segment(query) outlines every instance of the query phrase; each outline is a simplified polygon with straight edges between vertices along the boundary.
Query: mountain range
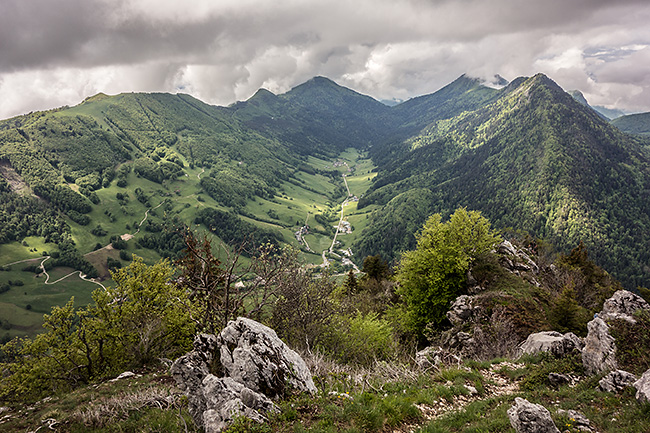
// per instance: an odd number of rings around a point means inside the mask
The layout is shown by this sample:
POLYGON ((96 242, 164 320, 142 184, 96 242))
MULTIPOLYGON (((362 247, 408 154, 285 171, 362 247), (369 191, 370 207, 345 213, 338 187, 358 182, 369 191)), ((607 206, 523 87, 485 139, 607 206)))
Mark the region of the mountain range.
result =
POLYGON ((201 224, 227 242, 242 240, 233 231, 256 233, 262 239, 294 244, 293 232, 301 227, 306 214, 320 215, 311 228, 326 235, 336 217, 336 205, 347 197, 340 171, 330 164, 351 148, 374 172, 362 172, 369 185, 358 202, 355 234, 348 242, 357 260, 377 253, 390 260, 416 245, 414 235, 431 213, 450 215, 458 206, 481 211, 497 229, 530 233, 565 252, 583 242, 595 261, 630 287, 650 284, 650 155, 648 151, 648 115, 623 116, 611 122, 571 96, 545 75, 517 78, 500 89, 484 86, 480 81, 464 75, 433 94, 417 97, 391 107, 318 76, 279 96, 261 88, 251 99, 225 107, 210 106, 188 95, 127 93, 114 96, 98 94, 77 105, 0 121, 0 193, 2 197, 0 240, 4 246, 38 236, 68 252, 66 264, 79 267, 87 253, 129 230, 149 228, 139 247, 157 251, 149 256, 173 256, 176 240, 169 223, 201 224), (157 206, 144 226, 140 214, 157 206))

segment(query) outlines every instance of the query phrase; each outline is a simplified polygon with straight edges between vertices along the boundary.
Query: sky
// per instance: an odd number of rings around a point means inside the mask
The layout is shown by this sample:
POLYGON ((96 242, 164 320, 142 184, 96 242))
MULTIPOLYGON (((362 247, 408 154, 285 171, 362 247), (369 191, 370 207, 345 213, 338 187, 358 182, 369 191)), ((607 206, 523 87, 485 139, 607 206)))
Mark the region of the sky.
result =
POLYGON ((488 79, 498 74, 509 80, 544 72, 566 90, 580 90, 591 104, 632 112, 650 112, 650 0, 182 0, 0 0, 0 118, 67 105, 75 105, 96 93, 147 92, 188 93, 210 104, 225 105, 249 98, 261 87, 280 94, 316 75, 326 76, 340 84, 377 99, 403 99, 434 92, 463 74, 488 79))

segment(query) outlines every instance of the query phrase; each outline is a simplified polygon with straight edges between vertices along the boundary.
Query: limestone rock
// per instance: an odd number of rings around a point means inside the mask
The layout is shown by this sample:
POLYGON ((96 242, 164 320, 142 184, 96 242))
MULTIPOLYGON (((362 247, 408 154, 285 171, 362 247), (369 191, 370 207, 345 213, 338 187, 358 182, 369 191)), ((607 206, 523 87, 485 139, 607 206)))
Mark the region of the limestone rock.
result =
POLYGON ((632 323, 636 322, 632 316, 639 310, 650 310, 650 305, 644 299, 637 295, 626 290, 619 290, 612 295, 609 299, 605 301, 602 311, 598 316, 605 320, 618 318, 626 320, 632 323))
POLYGON ((252 390, 273 397, 283 394, 286 386, 301 391, 305 391, 313 394, 317 392, 311 375, 303 359, 278 338, 276 333, 272 329, 252 320, 241 317, 234 321, 230 321, 217 338, 217 342, 220 352, 220 361, 227 375, 252 390))
POLYGON ((202 428, 208 433, 217 433, 229 426, 235 418, 242 416, 258 422, 263 422, 265 418, 264 414, 278 410, 269 398, 259 391, 273 391, 273 396, 278 395, 288 386, 312 392, 316 391, 313 381, 304 361, 278 338, 274 331, 254 321, 241 318, 233 322, 218 336, 207 334, 197 335, 194 341, 194 350, 174 361, 170 370, 179 387, 188 396, 188 410, 198 428, 202 428), (231 377, 216 378, 211 372, 211 366, 218 352, 224 369, 231 377), (255 385, 257 389, 253 389, 248 384, 255 385), (276 388, 270 389, 269 382, 276 388), (268 382, 256 382, 252 379, 268 382), (243 364, 247 368, 240 368, 243 364))
POLYGON ((517 433, 560 433, 555 425, 548 410, 544 407, 540 405, 531 403, 523 398, 516 397, 514 405, 507 411, 508 416, 511 424, 517 433))
POLYGON ((558 373, 549 373, 548 378, 549 381, 552 386, 557 387, 569 383, 573 382, 572 381, 571 377, 567 375, 558 373))
POLYGON ((542 332, 530 334, 523 344, 519 347, 520 355, 529 354, 533 354, 541 352, 549 352, 558 357, 566 356, 575 350, 581 351, 584 345, 581 339, 573 333, 562 334, 555 331, 546 331, 542 332))
POLYGON ((505 240, 496 247, 496 251, 499 255, 499 262, 509 271, 518 275, 522 272, 537 274, 539 273, 539 267, 526 253, 516 248, 509 241, 505 240))
POLYGON ((194 344, 195 349, 175 360, 170 369, 171 374, 178 386, 188 396, 188 410, 198 427, 202 426, 203 413, 206 411, 206 403, 202 392, 203 380, 210 374, 209 365, 212 360, 212 352, 210 349, 210 342, 216 342, 216 336, 207 334, 200 334, 195 337, 194 344), (197 346, 200 350, 196 350, 197 346))
POLYGON ((621 391, 628 386, 632 386, 637 379, 635 375, 622 370, 613 370, 599 381, 599 386, 601 390, 606 392, 617 393, 621 391))
POLYGON ((442 350, 442 348, 427 347, 427 348, 417 352, 415 358, 416 365, 422 370, 427 370, 437 366, 441 363, 441 359, 438 355, 442 350))
POLYGON ((472 316, 473 309, 472 304, 472 297, 465 295, 461 295, 452 303, 451 308, 446 314, 447 317, 451 323, 455 326, 462 325, 466 321, 472 316))
POLYGON ((578 430, 588 432, 593 432, 594 430, 591 426, 588 418, 581 412, 573 410, 568 410, 558 409, 557 413, 562 416, 568 417, 571 421, 572 427, 578 430))
POLYGON ((230 378, 218 378, 213 375, 209 375, 204 379, 202 391, 205 401, 206 409, 202 414, 203 427, 207 433, 218 433, 230 425, 236 417, 245 417, 257 422, 263 422, 267 419, 261 413, 277 412, 278 408, 265 396, 249 389, 230 378))
POLYGON ((637 391, 636 394, 636 399, 641 403, 650 403, 650 369, 644 373, 640 379, 633 384, 637 391))
POLYGON ((582 351, 582 359, 584 368, 587 375, 593 375, 617 369, 616 352, 616 348, 614 339, 609 333, 609 326, 599 317, 597 317, 587 324, 588 330, 588 334, 585 340, 585 345, 582 351))

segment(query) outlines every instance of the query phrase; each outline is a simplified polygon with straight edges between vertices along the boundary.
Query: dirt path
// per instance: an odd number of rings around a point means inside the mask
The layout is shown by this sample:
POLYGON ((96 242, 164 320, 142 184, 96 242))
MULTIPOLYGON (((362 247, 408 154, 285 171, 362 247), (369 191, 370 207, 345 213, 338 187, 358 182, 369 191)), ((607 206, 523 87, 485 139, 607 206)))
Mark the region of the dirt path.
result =
POLYGON ((44 265, 47 260, 51 258, 51 256, 45 256, 39 266, 43 273, 46 277, 44 284, 47 285, 53 285, 75 274, 79 274, 79 278, 85 281, 93 283, 100 286, 106 291, 106 287, 101 283, 93 279, 87 278, 87 276, 80 271, 74 271, 60 278, 53 282, 50 282, 50 276, 46 270, 44 265))
POLYGON ((166 202, 164 200, 156 206, 152 208, 146 210, 144 217, 140 223, 138 225, 137 231, 132 234, 130 239, 134 236, 138 234, 143 223, 147 220, 148 216, 148 213, 152 210, 154 210, 158 208, 163 204, 166 202))
POLYGON ((457 412, 463 409, 472 402, 489 398, 513 394, 519 391, 519 382, 510 380, 506 375, 502 374, 497 371, 505 367, 512 370, 523 368, 524 364, 517 364, 506 361, 496 364, 492 364, 489 369, 484 369, 480 370, 485 380, 484 388, 487 395, 480 396, 476 394, 454 396, 451 402, 444 398, 440 398, 430 404, 416 404, 415 406, 419 409, 423 416, 424 420, 417 424, 404 425, 392 430, 392 433, 413 433, 427 424, 431 421, 442 417, 450 413, 457 412))

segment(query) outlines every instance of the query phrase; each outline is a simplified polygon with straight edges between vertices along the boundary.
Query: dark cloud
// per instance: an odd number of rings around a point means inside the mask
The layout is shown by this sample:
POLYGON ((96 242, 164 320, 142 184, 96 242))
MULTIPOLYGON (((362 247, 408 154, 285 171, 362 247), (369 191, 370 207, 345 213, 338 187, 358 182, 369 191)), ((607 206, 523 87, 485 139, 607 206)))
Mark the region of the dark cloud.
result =
POLYGON ((354 0, 309 1, 301 0, 192 0, 2 0, 0 10, 0 117, 63 104, 74 104, 95 92, 148 91, 185 91, 211 103, 226 104, 251 96, 260 86, 281 93, 315 75, 326 75, 342 84, 379 98, 405 98, 434 91, 463 73, 486 78, 498 73, 509 79, 544 71, 566 89, 580 89, 592 103, 630 110, 650 110, 649 50, 650 42, 650 6, 646 0, 546 0, 354 0))

